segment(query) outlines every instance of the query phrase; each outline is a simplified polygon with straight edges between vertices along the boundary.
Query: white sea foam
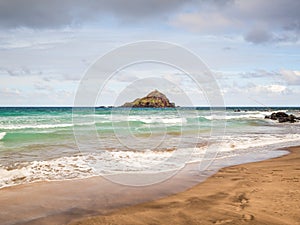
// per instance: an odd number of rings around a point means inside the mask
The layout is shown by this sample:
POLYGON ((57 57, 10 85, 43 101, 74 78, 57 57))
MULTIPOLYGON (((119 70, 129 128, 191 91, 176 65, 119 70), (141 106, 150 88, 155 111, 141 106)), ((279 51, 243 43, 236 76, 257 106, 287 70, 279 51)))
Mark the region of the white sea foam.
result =
MULTIPOLYGON (((157 123, 166 124, 182 124, 187 122, 186 118, 177 117, 159 116, 130 116, 126 119, 129 121, 139 121, 143 122, 147 124, 157 123)), ((118 118, 119 121, 124 121, 124 118, 118 118)), ((112 119, 115 120, 115 118, 112 119)))
POLYGON ((6 133, 7 132, 1 132, 0 135, 0 140, 1 140, 5 137, 6 133))
POLYGON ((286 147, 293 143, 300 143, 300 134, 270 135, 252 135, 232 137, 233 136, 224 136, 222 141, 217 138, 213 139, 210 144, 195 148, 191 148, 179 149, 176 153, 173 151, 146 151, 142 152, 136 151, 102 151, 91 153, 84 153, 72 156, 67 156, 45 161, 36 161, 23 163, 14 165, 9 168, 0 166, 0 187, 45 180, 60 180, 84 178, 89 177, 114 173, 130 173, 155 171, 156 172, 182 168, 182 163, 201 161, 206 157, 205 154, 208 150, 222 153, 233 152, 228 155, 240 154, 251 148, 257 150, 262 149, 266 150, 268 146, 286 147), (184 162, 181 162, 183 158, 188 159, 184 162), (168 161, 169 160, 172 156, 172 160, 168 161))
POLYGON ((27 129, 41 129, 54 128, 58 128, 71 127, 74 125, 72 124, 8 124, 6 125, 0 125, 0 129, 10 130, 27 129))
POLYGON ((223 116, 218 115, 202 116, 205 118, 209 120, 222 120, 239 119, 264 119, 265 115, 268 115, 266 114, 256 113, 258 114, 243 114, 231 115, 227 115, 223 116))
MULTIPOLYGON (((14 185, 22 183, 26 183, 44 180, 60 180, 84 178, 99 175, 103 175, 109 171, 109 173, 120 172, 141 171, 144 165, 154 166, 165 160, 167 158, 169 158, 172 153, 168 152, 142 152, 120 151, 112 152, 108 151, 104 151, 99 153, 88 153, 75 156, 63 157, 46 161, 36 161, 14 165, 15 169, 0 167, 0 188, 2 187, 14 185)), ((164 167, 159 167, 160 172, 171 167, 176 168, 176 164, 171 162, 164 167)))
POLYGON ((300 141, 300 134, 291 134, 277 135, 261 134, 259 135, 235 136, 235 137, 231 136, 223 137, 223 140, 218 142, 213 143, 219 151, 223 152, 240 150, 257 147, 258 148, 263 148, 261 147, 277 144, 284 143, 288 143, 294 141, 300 141))
POLYGON ((254 111, 240 112, 228 113, 224 115, 214 115, 202 116, 205 118, 209 120, 222 120, 241 119, 264 119, 266 115, 269 115, 276 112, 287 112, 287 110, 279 110, 277 111, 254 111))

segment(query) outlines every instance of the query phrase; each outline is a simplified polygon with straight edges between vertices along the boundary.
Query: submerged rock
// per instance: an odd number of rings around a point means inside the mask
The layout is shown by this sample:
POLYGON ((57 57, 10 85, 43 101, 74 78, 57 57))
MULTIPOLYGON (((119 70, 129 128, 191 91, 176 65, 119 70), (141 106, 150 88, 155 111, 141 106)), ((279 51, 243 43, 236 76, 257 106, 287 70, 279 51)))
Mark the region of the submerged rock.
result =
POLYGON ((145 108, 174 108, 175 106, 175 104, 170 102, 168 98, 162 93, 157 90, 154 90, 146 96, 142 98, 138 98, 136 99, 132 102, 128 102, 122 105, 121 107, 126 107, 145 108))
POLYGON ((265 115, 265 119, 279 120, 277 121, 280 123, 288 122, 292 123, 297 122, 295 121, 300 120, 300 118, 295 116, 291 114, 289 115, 283 112, 277 112, 275 113, 270 114, 272 115, 266 116, 265 115))

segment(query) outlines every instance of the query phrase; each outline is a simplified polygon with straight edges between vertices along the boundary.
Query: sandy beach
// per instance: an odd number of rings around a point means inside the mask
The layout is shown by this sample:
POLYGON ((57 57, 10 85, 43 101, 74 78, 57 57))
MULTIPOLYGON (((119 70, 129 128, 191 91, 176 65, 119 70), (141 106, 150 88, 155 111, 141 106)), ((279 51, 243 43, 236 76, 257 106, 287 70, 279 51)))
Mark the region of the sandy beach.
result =
POLYGON ((73 225, 120 224, 126 225, 159 224, 186 224, 190 225, 195 224, 264 224, 268 225, 272 224, 281 225, 286 224, 295 225, 300 224, 300 147, 294 147, 289 149, 291 153, 285 156, 260 162, 252 163, 229 167, 222 169, 217 173, 205 181, 186 191, 158 200, 129 207, 101 216, 87 218, 71 223, 73 225))
POLYGON ((291 153, 281 157, 258 162, 239 165, 225 168, 207 179, 197 173, 191 173, 191 168, 180 173, 175 177, 159 184, 142 187, 135 187, 118 185, 100 177, 95 177, 86 179, 31 183, 0 189, 0 217, 1 225, 21 224, 40 225, 55 225, 70 224, 74 225, 101 224, 211 224, 299 224, 300 218, 300 147, 289 148, 291 153))

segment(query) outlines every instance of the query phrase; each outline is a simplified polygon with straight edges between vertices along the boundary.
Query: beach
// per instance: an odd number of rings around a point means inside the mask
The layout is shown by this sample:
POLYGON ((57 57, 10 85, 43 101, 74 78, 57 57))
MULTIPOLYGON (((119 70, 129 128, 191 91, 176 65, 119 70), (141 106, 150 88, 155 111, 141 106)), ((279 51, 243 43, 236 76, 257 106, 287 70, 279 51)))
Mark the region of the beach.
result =
POLYGON ((143 187, 132 187, 115 184, 100 177, 76 180, 45 182, 40 182, 9 187, 0 190, 0 219, 2 225, 15 224, 43 224, 47 225, 68 224, 74 225, 103 224, 269 224, 299 224, 300 218, 299 214, 300 206, 300 147, 289 148, 290 154, 280 157, 263 161, 233 166, 221 169, 202 183, 196 184, 196 179, 193 183, 190 177, 180 176, 176 179, 170 179, 158 185, 143 187), (197 185, 189 189, 185 189, 194 185, 197 185))
MULTIPOLYGON (((213 111, 208 108, 144 109, 100 108, 93 110, 87 108, 53 107, 11 108, 2 106, 0 113, 0 225, 24 224, 33 225, 57 225, 73 223, 90 224, 170 224, 213 224, 249 222, 256 224, 295 224, 299 207, 299 152, 293 148, 291 155, 285 150, 288 146, 300 146, 300 123, 284 123, 264 118, 271 113, 264 108, 244 108, 238 112, 228 108, 226 113, 220 109, 213 111)), ((277 111, 300 115, 300 108, 276 108, 277 111)))
POLYGON ((296 225, 300 223, 300 147, 289 148, 290 154, 277 158, 263 161, 224 168, 204 182, 184 192, 154 201, 125 208, 106 215, 88 218, 76 222, 70 223, 73 225, 120 224, 128 225, 139 224, 190 224, 264 224, 268 225, 272 224, 281 225, 285 224, 296 225))

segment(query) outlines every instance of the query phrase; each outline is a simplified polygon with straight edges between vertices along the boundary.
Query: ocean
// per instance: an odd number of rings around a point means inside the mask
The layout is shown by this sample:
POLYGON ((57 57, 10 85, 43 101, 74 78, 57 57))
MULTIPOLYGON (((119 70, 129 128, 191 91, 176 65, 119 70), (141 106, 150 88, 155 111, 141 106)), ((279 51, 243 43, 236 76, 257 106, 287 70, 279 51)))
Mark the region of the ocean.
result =
MULTIPOLYGON (((145 176, 168 171, 176 171, 180 170, 190 163, 199 163, 199 172, 209 170, 213 162, 222 165, 237 164, 265 159, 282 155, 287 152, 273 150, 296 145, 300 145, 300 123, 279 123, 273 120, 264 119, 265 115, 280 111, 300 116, 300 108, 230 107, 225 110, 202 107, 193 108, 147 109, 102 108, 40 107, 1 107, 0 112, 0 188, 39 181, 48 181, 73 179, 121 174, 141 174, 145 176), (234 110, 240 108, 239 112, 234 110)), ((155 183, 154 179, 149 183, 155 183)))

